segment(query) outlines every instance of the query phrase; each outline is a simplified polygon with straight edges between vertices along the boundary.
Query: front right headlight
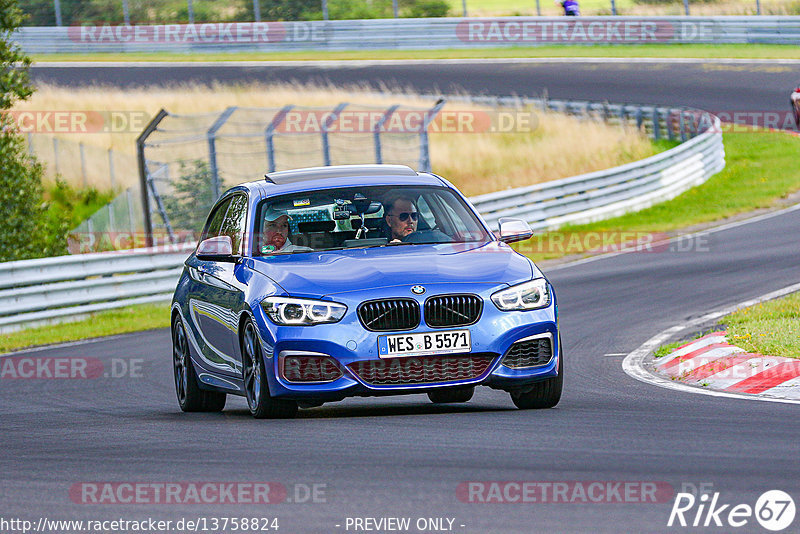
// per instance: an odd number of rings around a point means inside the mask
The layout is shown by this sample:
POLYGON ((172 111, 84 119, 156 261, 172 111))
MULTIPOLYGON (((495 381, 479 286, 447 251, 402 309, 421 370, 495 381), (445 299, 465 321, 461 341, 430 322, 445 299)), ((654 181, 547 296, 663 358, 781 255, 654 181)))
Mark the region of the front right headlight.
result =
POLYGON ((544 278, 539 278, 531 281, 522 283, 494 293, 491 298, 496 307, 503 311, 520 311, 537 309, 549 306, 551 299, 548 283, 544 278))

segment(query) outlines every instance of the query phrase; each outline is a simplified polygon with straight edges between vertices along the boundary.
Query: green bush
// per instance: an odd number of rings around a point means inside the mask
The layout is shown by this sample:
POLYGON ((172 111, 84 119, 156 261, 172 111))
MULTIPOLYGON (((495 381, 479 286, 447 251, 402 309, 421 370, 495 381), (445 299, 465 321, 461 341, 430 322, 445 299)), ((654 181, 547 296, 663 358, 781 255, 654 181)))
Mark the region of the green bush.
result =
MULTIPOLYGON (((0 117, 0 207, 0 262, 55 255, 66 249, 66 230, 61 234, 62 222, 45 216, 46 205, 43 199, 42 179, 43 169, 27 152, 24 140, 17 132, 12 120, 4 114, 0 117)), ((15 101, 28 98, 32 93, 29 75, 30 58, 24 55, 18 46, 12 43, 11 34, 21 23, 24 17, 15 0, 0 0, 0 112, 10 109, 15 101)))

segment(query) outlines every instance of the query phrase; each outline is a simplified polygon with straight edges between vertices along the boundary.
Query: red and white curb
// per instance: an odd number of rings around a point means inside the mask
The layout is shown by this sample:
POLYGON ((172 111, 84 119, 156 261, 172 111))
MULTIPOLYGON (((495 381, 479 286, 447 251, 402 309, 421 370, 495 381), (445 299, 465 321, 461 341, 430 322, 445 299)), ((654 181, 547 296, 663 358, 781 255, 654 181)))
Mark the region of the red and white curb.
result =
MULTIPOLYGON (((710 387, 703 387, 703 378, 697 384, 683 382, 661 373, 656 369, 657 365, 682 356, 675 353, 666 356, 664 362, 654 362, 652 355, 656 349, 690 331, 715 322, 739 309, 744 308, 800 291, 800 282, 737 304, 670 327, 653 336, 624 358, 622 366, 625 373, 636 380, 664 388, 683 392, 718 397, 735 398, 759 401, 796 404, 800 404, 800 378, 789 378, 773 385, 766 382, 759 388, 755 387, 754 382, 766 376, 752 378, 751 374, 726 385, 732 389, 718 389, 710 387), (742 387, 755 391, 762 388, 761 393, 743 392, 742 387), (739 386, 735 389, 730 387, 735 385, 739 386), (763 389, 764 385, 771 387, 763 389)), ((795 370, 800 364, 799 359, 772 366, 775 379, 779 380, 782 375, 777 373, 780 366, 780 373, 795 370)), ((723 341, 718 332, 716 338, 712 335, 703 339, 708 353, 721 347, 710 347, 723 341)), ((727 353, 723 350, 713 353, 721 358, 730 358, 745 352, 741 350, 727 353)), ((692 364, 687 364, 680 370, 688 374, 702 366, 696 365, 700 360, 692 364)), ((706 367, 702 372, 712 371, 714 367, 706 367)), ((735 378, 730 370, 728 379, 735 378)), ((731 368, 744 362, 739 362, 729 366, 731 368)), ((686 349, 685 345, 677 350, 686 349)), ((705 347, 693 347, 697 350, 705 347)), ((800 205, 790 208, 797 209, 800 205)))
POLYGON ((735 393, 756 394, 793 399, 800 399, 800 359, 768 356, 747 352, 743 349, 729 343, 726 332, 714 332, 681 346, 655 362, 655 371, 674 380, 696 386, 735 393))

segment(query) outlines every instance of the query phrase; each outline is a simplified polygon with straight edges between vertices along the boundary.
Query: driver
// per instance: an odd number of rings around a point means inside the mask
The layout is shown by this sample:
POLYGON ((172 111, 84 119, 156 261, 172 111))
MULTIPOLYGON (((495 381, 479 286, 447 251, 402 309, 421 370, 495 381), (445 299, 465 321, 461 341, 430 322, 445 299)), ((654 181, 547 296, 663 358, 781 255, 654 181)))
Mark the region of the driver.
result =
POLYGON ((304 252, 311 251, 311 248, 292 244, 289 238, 289 222, 291 219, 287 212, 269 206, 265 211, 262 231, 261 254, 267 254, 289 252, 304 252))
POLYGON ((390 234, 390 241, 402 241, 407 237, 417 231, 418 220, 419 216, 416 206, 413 200, 406 196, 399 196, 387 199, 384 203, 384 208, 385 220, 389 228, 390 234))

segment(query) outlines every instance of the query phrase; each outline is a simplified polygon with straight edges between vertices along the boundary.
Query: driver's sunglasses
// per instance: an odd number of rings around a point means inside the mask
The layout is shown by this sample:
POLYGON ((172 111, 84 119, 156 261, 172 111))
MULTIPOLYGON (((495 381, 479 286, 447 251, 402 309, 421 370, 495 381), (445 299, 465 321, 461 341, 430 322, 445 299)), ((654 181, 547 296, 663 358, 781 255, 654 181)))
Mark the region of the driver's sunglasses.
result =
POLYGON ((402 222, 406 222, 409 218, 410 217, 412 221, 417 221, 418 219, 418 212, 404 212, 397 215, 391 215, 397 217, 402 222))

